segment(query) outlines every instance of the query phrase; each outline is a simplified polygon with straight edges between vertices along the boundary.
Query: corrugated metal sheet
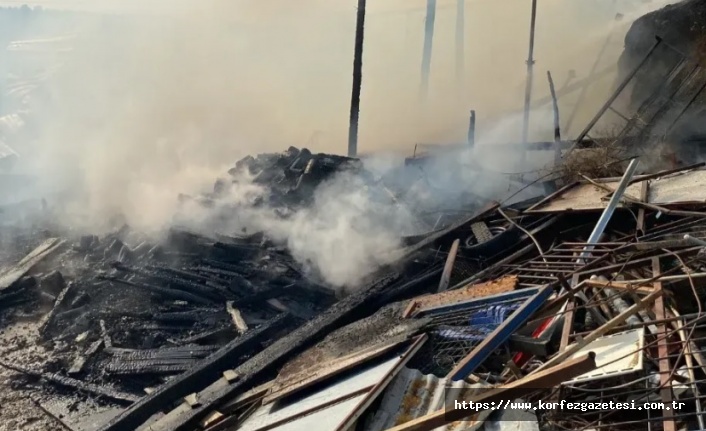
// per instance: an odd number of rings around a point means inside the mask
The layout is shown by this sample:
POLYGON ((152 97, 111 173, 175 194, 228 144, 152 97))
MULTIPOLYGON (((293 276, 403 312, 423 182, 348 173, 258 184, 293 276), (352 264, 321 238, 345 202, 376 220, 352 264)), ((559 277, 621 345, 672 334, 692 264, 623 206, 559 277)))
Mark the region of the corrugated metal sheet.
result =
POLYGON ((245 421, 239 429, 243 431, 255 431, 265 428, 282 421, 286 421, 275 429, 300 429, 301 423, 308 423, 312 420, 306 418, 313 415, 318 417, 316 426, 311 427, 306 431, 317 430, 334 430, 359 403, 353 401, 366 395, 360 392, 375 385, 391 372, 401 358, 395 356, 377 365, 368 368, 347 377, 338 382, 288 405, 282 406, 278 403, 271 403, 261 407, 249 417, 245 421), (312 412, 308 415, 298 418, 303 412, 312 412))
MULTIPOLYGON (((474 392, 473 388, 482 388, 479 384, 471 385, 463 381, 451 382, 432 375, 424 375, 420 371, 407 368, 404 368, 397 376, 385 392, 379 408, 364 427, 365 431, 381 431, 407 422, 411 420, 431 413, 443 408, 445 404, 447 395, 446 387, 451 387, 463 390, 464 394, 469 395, 474 392)), ((436 429, 437 431, 458 430, 465 429, 473 424, 469 420, 450 424, 436 429)))
MULTIPOLYGON (((689 203, 701 203, 706 202, 706 170, 696 170, 684 173, 671 175, 661 179, 649 180, 648 197, 648 203, 656 205, 684 204, 689 203)), ((578 183, 566 189, 530 208, 527 212, 534 212, 538 213, 571 211, 601 210, 606 207, 610 193, 590 183, 578 183)), ((626 195, 635 199, 639 198, 643 182, 636 182, 628 187, 626 195)), ((612 189, 617 187, 618 181, 605 181, 604 185, 612 189)))

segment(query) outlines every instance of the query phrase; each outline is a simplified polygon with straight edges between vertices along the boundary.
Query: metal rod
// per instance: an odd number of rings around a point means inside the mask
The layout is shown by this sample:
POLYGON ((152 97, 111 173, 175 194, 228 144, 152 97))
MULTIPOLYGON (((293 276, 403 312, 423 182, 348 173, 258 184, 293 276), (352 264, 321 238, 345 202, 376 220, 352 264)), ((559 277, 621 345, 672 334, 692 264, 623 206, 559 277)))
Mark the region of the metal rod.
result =
POLYGON ((610 97, 599 110, 593 118, 579 135, 574 144, 569 151, 573 150, 577 144, 583 140, 591 129, 592 129, 601 117, 608 109, 648 60, 650 58, 662 41, 661 37, 656 37, 656 41, 649 51, 635 67, 625 78, 610 97))
POLYGON ((558 164, 561 158, 561 144, 560 146, 561 138, 559 108, 557 99, 553 80, 550 71, 547 71, 547 75, 550 92, 552 98, 554 127, 554 131, 555 153, 554 158, 556 163, 558 164))
POLYGON ((554 131, 554 141, 558 143, 561 141, 559 110, 554 84, 550 71, 547 71, 547 75, 551 97, 552 97, 553 107, 554 131))
POLYGON ((421 79, 421 94, 423 99, 425 100, 428 94, 429 81, 432 50, 432 46, 434 29, 436 6, 436 0, 427 0, 424 41, 422 62, 421 79))
POLYGON ((677 123, 688 110, 692 105, 698 98, 706 88, 706 83, 705 81, 693 95, 687 103, 682 109, 667 129, 667 133, 669 133, 677 123))
POLYGON ((579 109, 582 105, 584 99, 587 93, 588 88, 592 82, 590 80, 595 74, 598 66, 608 46, 613 35, 613 30, 608 35, 602 48, 595 60, 589 73, 586 83, 582 86, 581 91, 570 115, 565 126, 565 131, 568 132, 579 109))
POLYGON ((473 147, 475 143, 475 127, 476 115, 475 110, 471 110, 470 112, 470 116, 468 133, 467 142, 470 147, 473 147))
MULTIPOLYGON (((608 204, 597 223, 587 241, 587 243, 597 243, 602 235, 614 212, 629 184, 636 170, 639 163, 639 159, 632 159, 619 183, 608 204)), ((585 247, 580 256, 579 262, 582 262, 590 253, 594 246, 585 247)))
POLYGON ((360 98, 362 82, 362 58, 363 52, 364 30, 366 0, 358 0, 354 53, 353 72, 353 83, 349 123, 348 156, 354 158, 357 154, 358 130, 360 103, 360 98))
POLYGON ((465 32, 465 0, 457 0, 456 21, 456 77, 459 87, 463 86, 464 77, 465 59, 464 30, 465 32))
MULTIPOLYGON (((526 143, 528 139, 529 117, 530 112, 531 90, 533 78, 533 73, 534 57, 533 59, 535 29, 537 0, 532 0, 530 31, 529 50, 527 63, 527 76, 525 96, 523 126, 522 139, 522 143, 526 143)), ((522 158, 524 161, 524 151, 522 158)))

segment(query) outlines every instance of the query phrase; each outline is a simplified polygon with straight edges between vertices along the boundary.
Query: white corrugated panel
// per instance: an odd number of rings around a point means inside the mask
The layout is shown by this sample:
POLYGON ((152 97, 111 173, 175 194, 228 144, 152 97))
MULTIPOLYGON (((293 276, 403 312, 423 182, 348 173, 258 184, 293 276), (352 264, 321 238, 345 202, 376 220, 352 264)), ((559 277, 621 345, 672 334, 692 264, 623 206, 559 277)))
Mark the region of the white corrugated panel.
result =
POLYGON ((239 429, 243 431, 255 431, 293 417, 292 421, 281 424, 277 429, 299 429, 300 424, 310 420, 305 417, 314 416, 326 419, 305 431, 335 429, 338 425, 358 404, 353 402, 357 398, 359 402, 365 394, 355 394, 380 382, 395 366, 400 360, 397 355, 377 365, 363 370, 358 373, 349 376, 315 393, 305 397, 292 404, 278 407, 282 404, 276 402, 262 406, 249 417, 245 421, 239 429), (308 411, 313 412, 301 418, 294 417, 308 411), (347 398, 347 394, 351 396, 340 402, 335 401, 347 398))
MULTIPOLYGON (((424 375, 420 371, 404 368, 397 376, 386 390, 379 408, 365 427, 365 431, 382 431, 444 408, 447 396, 446 391, 447 383, 445 379, 438 378, 434 375, 424 375)), ((439 431, 464 430, 473 424, 470 422, 457 422, 435 429, 439 431)), ((451 382, 450 387, 461 389, 481 388, 479 385, 471 385, 461 381, 451 382)))
POLYGON ((627 331, 599 338, 574 353, 569 359, 577 358, 592 351, 596 354, 596 369, 581 375, 564 383, 567 384, 613 377, 634 372, 643 369, 644 327, 636 330, 627 331))

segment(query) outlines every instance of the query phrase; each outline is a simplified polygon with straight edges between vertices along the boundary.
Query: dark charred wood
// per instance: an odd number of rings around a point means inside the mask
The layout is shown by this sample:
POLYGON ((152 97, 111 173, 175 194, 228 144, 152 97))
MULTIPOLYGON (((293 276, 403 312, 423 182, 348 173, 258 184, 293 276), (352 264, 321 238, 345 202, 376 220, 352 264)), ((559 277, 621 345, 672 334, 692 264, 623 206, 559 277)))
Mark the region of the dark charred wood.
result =
POLYGON ((206 382, 219 377, 222 372, 233 367, 234 361, 246 354, 250 354, 264 341, 270 339, 275 334, 291 327, 298 322, 289 315, 283 314, 256 329, 249 331, 220 349, 210 357, 200 362, 187 372, 173 379, 123 412, 102 428, 103 431, 130 430, 136 429, 145 421, 158 411, 165 408, 175 401, 203 387, 206 382))
POLYGON ((94 395, 107 398, 120 403, 126 403, 130 404, 139 400, 139 397, 107 387, 84 382, 54 373, 46 373, 15 364, 9 364, 0 360, 0 365, 13 371, 37 378, 50 383, 55 384, 94 395))

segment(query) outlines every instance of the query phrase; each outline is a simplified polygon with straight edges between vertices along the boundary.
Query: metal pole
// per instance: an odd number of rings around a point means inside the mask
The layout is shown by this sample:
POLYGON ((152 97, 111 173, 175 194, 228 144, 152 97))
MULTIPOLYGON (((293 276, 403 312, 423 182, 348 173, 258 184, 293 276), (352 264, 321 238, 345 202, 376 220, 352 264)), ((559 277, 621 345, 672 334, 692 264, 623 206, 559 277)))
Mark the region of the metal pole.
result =
MULTIPOLYGON (((589 87, 592 82, 588 80, 583 86, 579 95, 576 103, 571 113, 565 126, 565 132, 569 133, 568 132, 579 109, 582 105, 584 99, 587 93, 589 87)), ((607 37, 604 44, 601 49, 593 64, 588 76, 587 79, 594 77, 598 66, 609 44, 613 34, 612 30, 607 37)))
POLYGON ((465 11, 465 0, 457 0, 456 23, 456 77, 459 87, 463 86, 464 68, 464 54, 465 50, 464 41, 465 11))
POLYGON ((358 0, 355 41, 353 69, 353 86, 352 91, 349 124, 348 153, 348 157, 356 157, 357 153, 358 130, 360 103, 360 97, 362 81, 362 57, 363 51, 364 29, 366 0, 358 0))
MULTIPOLYGON (((610 200, 589 237, 587 241, 588 244, 594 244, 598 243, 608 224, 617 206, 622 198, 625 191, 629 185, 639 163, 639 159, 632 159, 618 185, 610 200)), ((594 246, 591 245, 584 248, 580 256, 579 263, 582 263, 584 258, 589 255, 594 246)))
POLYGON ((552 97, 553 107, 554 132, 555 152, 555 163, 559 162, 561 158, 561 139, 560 122, 558 102, 556 96, 554 84, 550 71, 547 71, 547 75, 551 97, 552 97))
MULTIPOLYGON (((522 141, 523 144, 527 142, 528 138, 529 116, 530 112, 531 90, 533 79, 533 73, 534 57, 533 59, 535 29, 537 0, 532 0, 530 35, 528 59, 526 63, 527 65, 527 76, 525 96, 522 141)), ((525 156, 523 147, 522 156, 523 161, 525 156)))
POLYGON ((553 106, 554 128, 554 142, 561 142, 560 122, 559 113, 559 109, 553 80, 550 71, 547 71, 547 75, 551 97, 552 97, 553 106))
POLYGON ((608 110, 610 106, 616 99, 651 56, 662 41, 661 37, 656 37, 656 42, 640 62, 626 77, 614 92, 612 96, 608 99, 589 123, 577 138, 571 149, 573 149, 579 142, 583 140, 591 129, 598 121, 603 114, 608 110))
POLYGON ((471 110, 470 113, 469 127, 468 131, 467 142, 470 147, 473 147, 475 142, 475 123, 476 115, 475 110, 471 110))
POLYGON ((421 92, 422 98, 426 99, 428 92, 432 47, 434 27, 436 6, 436 0, 427 0, 426 16, 425 23, 425 30, 421 74, 422 72, 421 92))

